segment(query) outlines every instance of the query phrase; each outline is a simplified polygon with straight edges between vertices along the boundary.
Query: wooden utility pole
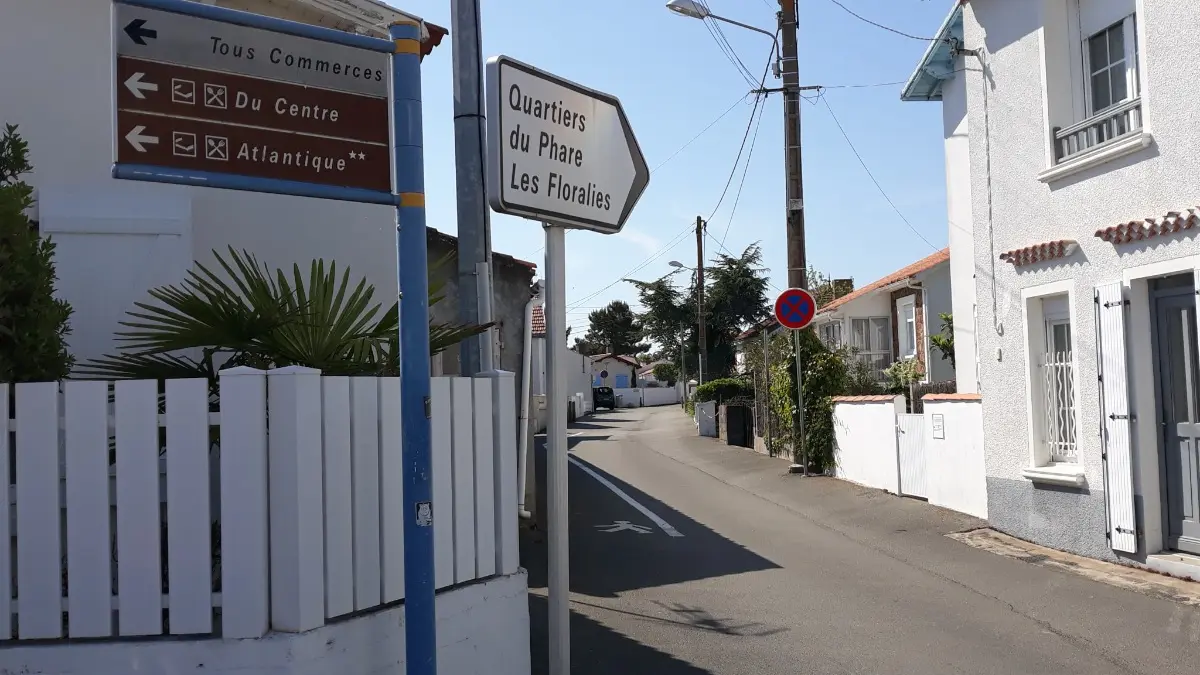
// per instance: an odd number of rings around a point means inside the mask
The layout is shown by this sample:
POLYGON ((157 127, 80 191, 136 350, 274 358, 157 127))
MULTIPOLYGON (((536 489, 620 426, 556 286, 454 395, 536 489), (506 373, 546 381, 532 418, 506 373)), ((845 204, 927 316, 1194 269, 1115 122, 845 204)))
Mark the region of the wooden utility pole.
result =
POLYGON ((797 34, 798 26, 796 0, 779 0, 780 9, 778 20, 781 36, 781 60, 785 121, 786 215, 788 286, 807 289, 807 273, 801 143, 801 89, 799 84, 797 34))
POLYGON ((706 352, 706 323, 704 309, 704 231, 705 223, 701 216, 696 217, 696 235, 697 255, 696 272, 697 294, 698 346, 698 384, 704 384, 706 352))

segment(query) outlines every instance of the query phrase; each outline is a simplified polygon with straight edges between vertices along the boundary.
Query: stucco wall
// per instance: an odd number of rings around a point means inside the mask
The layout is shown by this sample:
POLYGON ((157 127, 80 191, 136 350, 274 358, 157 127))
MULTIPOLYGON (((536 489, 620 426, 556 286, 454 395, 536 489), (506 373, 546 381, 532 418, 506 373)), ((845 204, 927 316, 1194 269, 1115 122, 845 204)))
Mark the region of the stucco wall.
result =
POLYGON ((926 443, 927 498, 929 503, 983 518, 988 518, 987 487, 984 468, 982 407, 980 401, 941 400, 925 399, 924 404, 926 443))
POLYGON ((956 351, 955 376, 958 393, 977 393, 979 389, 975 321, 975 269, 970 158, 969 120, 967 112, 967 77, 962 76, 966 65, 966 57, 959 57, 955 64, 956 74, 943 84, 942 110, 945 141, 945 169, 947 188, 948 239, 950 251, 950 272, 952 280, 952 311, 955 321, 955 347, 956 351))
POLYGON ((616 375, 623 375, 627 376, 627 380, 630 385, 636 384, 636 373, 637 367, 611 357, 591 361, 591 371, 594 377, 600 377, 601 373, 607 371, 609 376, 601 379, 601 386, 616 387, 616 375))
MULTIPOLYGON (((1179 234, 1118 248, 1094 236, 1096 229, 1156 216, 1195 202, 1194 178, 1200 170, 1200 106, 1171 104, 1174 96, 1190 90, 1200 66, 1200 53, 1175 47, 1174 37, 1200 30, 1200 17, 1191 0, 1138 1, 1144 118, 1155 139, 1149 148, 1046 185, 1035 177, 1047 168, 1048 136, 1045 124, 1039 25, 1043 0, 975 0, 965 5, 965 48, 980 50, 987 74, 979 72, 976 60, 965 74, 968 97, 977 290, 978 332, 991 522, 1018 535, 1090 555, 1104 555, 1103 465, 1100 456, 1096 346, 1093 292, 1095 284, 1122 280, 1122 269, 1196 254, 1195 234, 1179 234), (1025 345, 1021 289, 1067 279, 1075 279, 1073 328, 1080 457, 1088 484, 1082 489, 1047 488, 1030 484, 1019 472, 1031 463, 1026 386, 1025 345), (997 259, 1000 252, 1059 239, 1078 240, 1080 250, 1068 259, 1016 268, 997 259)), ((1135 447, 1135 491, 1155 505, 1139 510, 1150 517, 1157 511, 1156 447, 1135 447)), ((1133 350, 1149 345, 1149 330, 1132 306, 1127 339, 1133 350)), ((1153 399, 1153 392, 1133 390, 1132 400, 1153 399)), ((1162 543, 1148 542, 1153 551, 1162 543)))
MULTIPOLYGON (((2 672, 50 675, 124 675, 135 672, 150 675, 208 675, 252 673, 266 675, 405 675, 404 609, 402 605, 299 634, 273 633, 260 640, 163 640, 8 647, 1 652, 2 672)), ((438 593, 437 607, 438 671, 460 675, 529 675, 530 669, 528 597, 525 571, 512 576, 500 577, 438 593)))
POLYGON ((896 417, 897 410, 903 410, 904 400, 903 396, 892 399, 881 396, 860 398, 872 400, 849 402, 835 402, 834 413, 836 474, 838 478, 895 493, 899 493, 896 417))

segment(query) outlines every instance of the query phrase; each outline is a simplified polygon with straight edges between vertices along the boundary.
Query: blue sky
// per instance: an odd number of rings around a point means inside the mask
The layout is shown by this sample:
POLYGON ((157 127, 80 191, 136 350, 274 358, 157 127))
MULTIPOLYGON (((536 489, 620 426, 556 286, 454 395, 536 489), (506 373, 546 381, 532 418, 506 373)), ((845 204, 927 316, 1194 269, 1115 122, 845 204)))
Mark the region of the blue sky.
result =
MULTIPOLYGON (((695 264, 694 236, 683 236, 672 249, 657 255, 700 215, 708 217, 728 180, 752 111, 749 97, 678 155, 666 161, 750 89, 701 21, 677 16, 665 9, 665 0, 609 0, 605 3, 558 0, 482 0, 484 56, 504 54, 620 97, 653 174, 649 186, 620 235, 610 236, 574 231, 567 238, 568 323, 583 332, 588 312, 615 299, 636 302, 633 286, 615 281, 625 276, 651 281, 670 271, 669 260, 695 264), (656 254, 657 258, 635 273, 628 273, 656 254)), ((874 176, 903 215, 935 248, 947 245, 941 111, 938 103, 901 103, 899 84, 888 86, 827 89, 824 100, 802 104, 808 262, 834 277, 853 277, 857 285, 865 284, 936 250, 911 230, 875 187, 831 117, 828 104, 874 176)), ((928 43, 893 34, 854 18, 832 0, 799 0, 801 85, 866 85, 907 80, 928 43)), ((782 101, 775 93, 767 99, 744 184, 740 165, 725 200, 709 222, 709 232, 735 254, 760 241, 774 287, 786 287, 782 101)), ((428 224, 449 233, 456 232, 451 49, 446 41, 425 60, 423 76, 428 224)), ((914 35, 932 36, 949 10, 952 0, 840 0, 846 7, 874 21, 914 35)), ((544 265, 541 227, 532 221, 492 214, 493 250, 544 265)), ((708 0, 713 13, 772 30, 775 20, 772 0, 708 0)), ((771 45, 767 36, 726 25, 723 33, 750 70, 761 75, 771 45)), ((391 4, 449 28, 448 0, 388 0, 391 4)), ((711 239, 705 243, 709 260, 720 249, 711 239)), ((767 87, 780 85, 769 75, 767 87)))

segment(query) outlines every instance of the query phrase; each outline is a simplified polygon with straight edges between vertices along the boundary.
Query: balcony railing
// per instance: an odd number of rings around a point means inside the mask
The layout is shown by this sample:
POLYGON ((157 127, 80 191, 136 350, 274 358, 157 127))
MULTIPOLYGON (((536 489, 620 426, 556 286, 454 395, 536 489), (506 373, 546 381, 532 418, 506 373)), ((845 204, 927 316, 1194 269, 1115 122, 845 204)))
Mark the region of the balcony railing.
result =
POLYGON ((1136 98, 1103 110, 1098 114, 1069 127, 1054 127, 1054 136, 1055 162, 1059 163, 1084 153, 1095 150, 1118 139, 1141 130, 1142 126, 1140 98, 1136 98))

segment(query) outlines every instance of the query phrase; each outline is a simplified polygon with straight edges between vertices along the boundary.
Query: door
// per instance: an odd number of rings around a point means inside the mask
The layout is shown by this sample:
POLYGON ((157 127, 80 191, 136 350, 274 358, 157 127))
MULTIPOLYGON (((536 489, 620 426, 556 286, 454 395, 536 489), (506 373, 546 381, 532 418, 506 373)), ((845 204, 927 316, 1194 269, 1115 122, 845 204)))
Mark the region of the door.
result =
POLYGON ((1200 366, 1198 362, 1196 304, 1191 274, 1162 280, 1155 284, 1156 357, 1158 376, 1161 442, 1165 484, 1166 544, 1168 548, 1200 554, 1200 407, 1197 402, 1200 385, 1200 366))
POLYGON ((903 495, 923 498, 927 498, 927 466, 925 420, 923 414, 897 414, 897 425, 900 477, 899 493, 903 495))

